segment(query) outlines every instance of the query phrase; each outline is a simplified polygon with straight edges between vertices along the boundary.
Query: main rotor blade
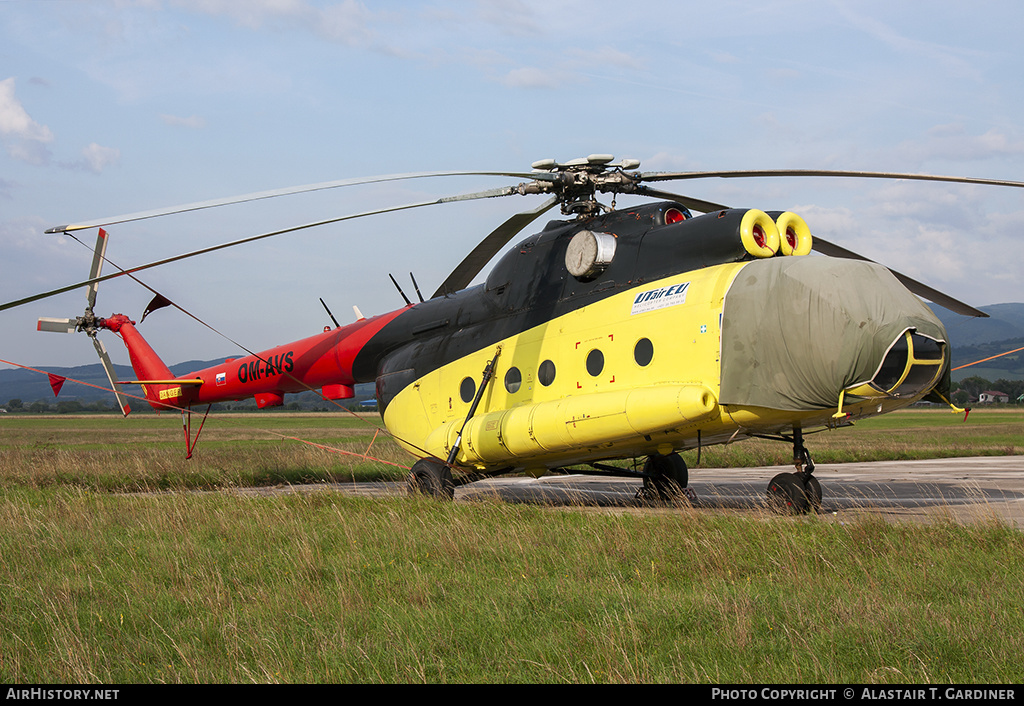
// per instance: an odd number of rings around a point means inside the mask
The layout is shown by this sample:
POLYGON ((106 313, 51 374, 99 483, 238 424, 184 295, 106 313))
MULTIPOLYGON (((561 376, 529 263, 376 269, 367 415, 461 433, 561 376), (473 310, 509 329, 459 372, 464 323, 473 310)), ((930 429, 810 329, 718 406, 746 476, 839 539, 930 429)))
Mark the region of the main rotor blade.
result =
POLYGON ((641 181, 660 181, 707 178, 794 177, 835 177, 858 178, 899 179, 1003 186, 1024 188, 1024 182, 1019 181, 923 174, 884 172, 839 170, 781 169, 777 170, 741 170, 719 171, 667 172, 652 172, 638 175, 641 181))
MULTIPOLYGON (((105 257, 105 253, 107 245, 107 233, 101 227, 98 232, 93 261, 90 270, 90 280, 99 277, 105 257)), ((88 286, 87 294, 88 308, 91 310, 95 305, 98 287, 98 283, 94 282, 88 286)))
POLYGON ((554 179, 555 175, 526 172, 481 171, 449 171, 399 174, 339 180, 251 193, 237 196, 203 201, 93 220, 80 223, 57 226, 47 229, 45 233, 70 232, 100 226, 105 226, 230 205, 302 193, 306 193, 349 186, 413 179, 455 176, 500 176, 549 181, 554 179))
MULTIPOLYGON (((771 171, 718 172, 685 173, 681 176, 665 176, 669 178, 697 178, 707 176, 732 177, 747 176, 834 176, 886 178, 902 178, 987 184, 991 185, 1024 186, 1024 182, 1010 182, 953 177, 941 177, 874 172, 826 172, 811 170, 777 170, 771 171)), ((897 271, 887 268, 908 290, 921 297, 961 315, 986 318, 990 315, 897 271)), ((729 207, 651 189, 641 185, 635 191, 639 194, 675 200, 690 208, 706 213, 717 210, 723 210, 729 207)), ((829 242, 815 235, 813 239, 813 248, 824 255, 874 262, 868 258, 829 242)), ((645 179, 652 175, 644 175, 645 179)))
MULTIPOLYGON (((988 318, 989 315, 973 307, 897 271, 887 268, 907 289, 919 296, 956 313, 968 316, 988 318)), ((874 263, 875 261, 827 241, 816 235, 813 238, 813 249, 825 255, 836 257, 866 261, 874 263)))
POLYGON ((130 408, 127 401, 127 397, 122 394, 115 370, 102 342, 96 336, 91 336, 95 348, 99 356, 104 369, 110 382, 118 403, 123 415, 127 417, 130 412, 130 408))
POLYGON ((440 286, 434 294, 432 298, 464 289, 493 257, 499 251, 518 233, 537 218, 558 203, 558 197, 546 201, 534 209, 516 214, 500 225, 480 242, 463 260, 440 286))
POLYGON ((636 194, 656 198, 660 198, 679 202, 688 208, 696 210, 702 213, 710 213, 716 211, 726 210, 730 207, 690 197, 670 193, 659 190, 652 189, 643 185, 638 185, 635 191, 636 194))
POLYGON ((248 237, 148 263, 52 290, 0 305, 0 311, 15 308, 22 305, 54 296, 86 286, 142 271, 200 255, 276 236, 311 228, 369 216, 453 202, 499 197, 518 194, 516 187, 503 187, 495 189, 453 196, 368 211, 314 222, 248 237))

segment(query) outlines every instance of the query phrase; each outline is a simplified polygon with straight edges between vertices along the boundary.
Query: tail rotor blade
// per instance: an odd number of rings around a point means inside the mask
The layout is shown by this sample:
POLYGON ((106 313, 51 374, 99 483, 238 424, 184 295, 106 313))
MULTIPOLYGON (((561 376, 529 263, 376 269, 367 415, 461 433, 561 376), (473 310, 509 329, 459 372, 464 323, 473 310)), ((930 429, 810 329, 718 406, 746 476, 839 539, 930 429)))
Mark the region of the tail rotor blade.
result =
POLYGON ((99 230, 89 277, 90 283, 87 289, 88 309, 94 308, 99 283, 95 281, 100 275, 107 245, 107 232, 101 228, 99 230))
POLYGON ((38 320, 37 327, 37 331, 53 332, 58 333, 70 333, 75 331, 78 323, 76 319, 42 317, 38 320))
POLYGON ((93 335, 92 340, 116 397, 119 406, 124 416, 128 416, 131 411, 126 397, 121 391, 115 370, 102 342, 93 335))

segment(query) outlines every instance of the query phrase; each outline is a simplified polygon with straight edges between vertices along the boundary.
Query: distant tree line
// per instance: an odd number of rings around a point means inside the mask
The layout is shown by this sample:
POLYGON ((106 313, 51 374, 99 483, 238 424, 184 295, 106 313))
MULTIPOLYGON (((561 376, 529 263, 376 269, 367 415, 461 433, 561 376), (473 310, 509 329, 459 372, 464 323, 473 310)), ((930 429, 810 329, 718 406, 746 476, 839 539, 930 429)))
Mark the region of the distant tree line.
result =
POLYGON ((105 401, 83 402, 76 400, 58 400, 54 404, 50 404, 43 400, 39 400, 26 405, 21 398, 11 398, 4 407, 11 413, 48 413, 69 414, 99 412, 109 412, 118 410, 115 403, 105 401))

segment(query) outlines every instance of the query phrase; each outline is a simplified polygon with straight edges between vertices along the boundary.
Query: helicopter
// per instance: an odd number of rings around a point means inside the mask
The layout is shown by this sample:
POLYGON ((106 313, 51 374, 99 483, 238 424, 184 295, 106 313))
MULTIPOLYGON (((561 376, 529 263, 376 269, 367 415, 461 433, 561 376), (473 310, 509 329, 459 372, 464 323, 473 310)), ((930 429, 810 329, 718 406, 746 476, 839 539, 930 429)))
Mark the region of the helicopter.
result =
MULTIPOLYGON (((39 319, 38 331, 86 333, 92 340, 125 416, 131 411, 121 385, 141 384, 145 399, 156 411, 181 410, 184 425, 194 406, 254 398, 259 409, 282 405, 286 394, 318 389, 328 401, 353 398, 356 384, 374 382, 379 413, 387 430, 415 460, 408 477, 409 491, 450 501, 458 486, 510 472, 533 476, 559 471, 628 477, 642 482, 637 497, 662 501, 691 497, 687 466, 680 452, 757 437, 791 444, 795 471, 776 474, 767 487, 768 503, 784 512, 803 513, 821 508, 822 492, 804 436, 902 408, 921 400, 950 404, 950 347, 944 327, 921 298, 971 317, 986 313, 817 236, 795 212, 735 208, 654 188, 659 182, 711 178, 791 176, 911 179, 1023 187, 1024 182, 913 174, 824 170, 755 170, 704 172, 639 172, 640 161, 597 154, 569 161, 540 160, 527 172, 432 172, 329 182, 49 228, 47 234, 99 228, 89 279, 1 306, 1 310, 86 286, 88 303, 83 317, 39 319), (390 312, 338 325, 315 335, 177 377, 173 374, 124 313, 102 318, 93 313, 100 282, 209 252, 320 225, 410 208, 512 195, 548 197, 542 204, 506 219, 468 254, 429 299, 410 300, 396 283, 406 305, 390 312), (104 275, 108 226, 183 212, 354 184, 455 175, 525 179, 516 185, 361 213, 265 233, 104 275), (103 330, 119 335, 128 351, 137 380, 119 382, 98 334, 103 330), (557 204, 562 216, 503 252, 480 285, 470 283, 520 233, 557 204), (654 200, 617 210, 614 198, 623 193, 654 200), (611 205, 600 203, 598 194, 613 194, 611 205)), ((171 303, 158 293, 144 314, 171 303)), ((187 455, 194 446, 186 424, 187 455)))

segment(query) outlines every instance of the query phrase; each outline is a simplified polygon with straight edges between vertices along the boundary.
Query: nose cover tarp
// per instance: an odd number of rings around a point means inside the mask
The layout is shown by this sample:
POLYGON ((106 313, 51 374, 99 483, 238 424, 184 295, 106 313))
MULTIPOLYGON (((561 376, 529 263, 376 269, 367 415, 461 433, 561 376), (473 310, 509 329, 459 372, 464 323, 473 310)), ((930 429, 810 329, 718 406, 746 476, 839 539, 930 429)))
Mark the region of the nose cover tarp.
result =
MULTIPOLYGON (((818 410, 836 406, 841 390, 872 380, 894 339, 909 328, 938 341, 946 341, 946 330, 930 309, 882 266, 874 263, 827 257, 808 256, 752 261, 741 269, 725 297, 721 340, 721 403, 796 411, 818 410)), ((939 380, 948 386, 949 370, 948 353, 939 380)))

